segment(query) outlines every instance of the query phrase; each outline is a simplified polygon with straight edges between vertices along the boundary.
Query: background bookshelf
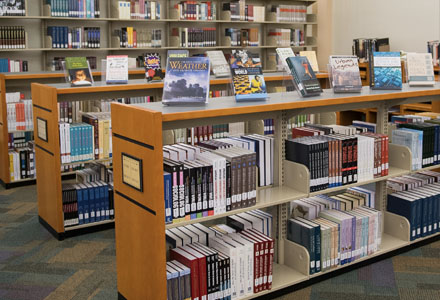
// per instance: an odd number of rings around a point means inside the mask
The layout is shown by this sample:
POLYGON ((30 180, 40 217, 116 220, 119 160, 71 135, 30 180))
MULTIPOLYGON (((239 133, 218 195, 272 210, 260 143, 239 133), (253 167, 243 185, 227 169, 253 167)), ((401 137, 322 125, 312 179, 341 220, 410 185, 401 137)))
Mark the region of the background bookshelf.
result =
MULTIPOLYGON (((304 101, 295 93, 283 94, 271 94, 270 103, 236 103, 232 97, 225 98, 220 102, 213 102, 202 108, 179 108, 179 112, 172 108, 155 103, 131 106, 113 104, 112 110, 113 132, 119 136, 114 139, 115 192, 116 206, 116 239, 118 274, 118 292, 121 299, 144 298, 166 299, 165 252, 165 229, 186 224, 186 222, 165 226, 164 217, 163 182, 161 176, 149 176, 152 172, 160 174, 163 170, 162 161, 162 147, 165 142, 162 138, 162 131, 184 126, 198 126, 243 120, 249 121, 264 118, 274 118, 276 131, 274 137, 275 141, 274 162, 274 186, 258 190, 257 205, 246 209, 267 208, 274 214, 274 227, 276 231, 275 259, 272 291, 253 295, 245 299, 253 298, 328 274, 333 271, 309 275, 310 260, 308 252, 302 247, 286 239, 289 202, 303 197, 332 192, 348 186, 309 193, 309 171, 304 166, 289 162, 284 160, 284 140, 287 136, 286 121, 292 116, 300 113, 322 113, 363 108, 376 108, 378 112, 377 125, 378 132, 388 134, 388 108, 393 106, 421 102, 428 97, 440 101, 439 84, 432 88, 410 88, 405 84, 403 91, 393 92, 370 91, 366 86, 360 96, 334 94, 327 89, 321 96, 304 101), (122 168, 122 153, 134 156, 150 167, 146 170, 142 170, 140 177, 144 187, 143 191, 136 190, 123 183, 122 168), (135 121, 126 123, 127 116, 132 116, 135 121), (147 246, 153 244, 159 245, 153 249, 147 246), (145 128, 153 128, 153 130, 141 130, 145 128)), ((366 182, 357 183, 352 186, 359 186, 369 183, 376 183, 376 208, 383 212, 383 236, 379 251, 354 263, 336 268, 338 270, 391 252, 413 244, 410 240, 410 229, 408 219, 386 212, 387 192, 385 182, 389 178, 411 173, 411 153, 408 148, 390 144, 390 165, 389 175, 366 182)), ((197 222, 220 220, 227 215, 237 213, 233 211, 203 219, 198 219, 197 222)))
POLYGON ((197 28, 212 27, 216 29, 216 46, 188 48, 191 55, 204 53, 208 49, 219 49, 229 54, 231 49, 248 48, 261 55, 264 71, 275 71, 274 64, 276 43, 267 36, 270 29, 283 28, 301 29, 304 33, 305 45, 293 47, 293 51, 308 50, 317 50, 317 13, 312 13, 311 7, 317 0, 290 1, 280 0, 276 1, 254 0, 248 0, 245 4, 265 6, 265 20, 258 22, 240 21, 230 20, 231 15, 222 11, 222 5, 225 1, 213 0, 217 8, 216 20, 179 20, 174 7, 180 1, 170 0, 158 0, 161 6, 160 19, 152 20, 128 19, 120 19, 116 0, 99 0, 100 12, 100 18, 86 18, 51 16, 51 7, 43 0, 26 1, 26 16, 10 16, 0 17, 0 26, 24 26, 26 33, 26 49, 0 49, 0 56, 16 60, 28 60, 30 72, 40 72, 44 70, 50 70, 54 57, 77 56, 97 56, 97 70, 101 69, 101 59, 111 54, 127 54, 131 57, 136 57, 146 52, 158 52, 164 60, 167 50, 181 49, 178 44, 171 36, 172 29, 178 27, 193 27, 197 28), (53 49, 50 37, 46 36, 48 26, 91 27, 100 27, 100 48, 94 49, 83 48, 79 49, 53 49), (114 36, 114 30, 122 27, 132 27, 139 30, 144 29, 161 29, 161 47, 120 48, 118 37, 114 36), (259 47, 232 47, 229 42, 224 36, 226 28, 258 28, 259 47), (278 4, 286 4, 305 5, 307 9, 306 20, 301 22, 277 21, 273 13, 268 12, 268 6, 278 4))

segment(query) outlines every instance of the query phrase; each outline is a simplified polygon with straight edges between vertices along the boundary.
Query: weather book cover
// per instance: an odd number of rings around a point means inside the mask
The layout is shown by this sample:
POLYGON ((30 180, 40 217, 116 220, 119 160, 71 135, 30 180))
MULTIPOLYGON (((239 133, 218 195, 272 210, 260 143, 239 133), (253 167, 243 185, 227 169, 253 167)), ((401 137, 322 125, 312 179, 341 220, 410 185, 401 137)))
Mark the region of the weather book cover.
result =
POLYGON ((268 96, 267 93, 266 86, 262 72, 261 61, 257 54, 252 54, 246 50, 233 50, 230 59, 230 65, 232 73, 233 85, 236 101, 257 100, 266 100, 268 96))
POLYGON ((166 73, 165 75, 162 102, 165 104, 174 104, 197 103, 203 104, 208 102, 210 78, 210 60, 206 57, 169 57, 167 61, 166 73))
POLYGON ((320 84, 307 58, 303 56, 297 56, 295 57, 289 57, 286 61, 291 71, 293 81, 295 84, 298 90, 303 97, 318 95, 322 92, 320 84))
POLYGON ((373 77, 371 81, 373 89, 392 90, 402 90, 402 72, 401 67, 400 52, 373 52, 373 71, 372 73, 373 77))

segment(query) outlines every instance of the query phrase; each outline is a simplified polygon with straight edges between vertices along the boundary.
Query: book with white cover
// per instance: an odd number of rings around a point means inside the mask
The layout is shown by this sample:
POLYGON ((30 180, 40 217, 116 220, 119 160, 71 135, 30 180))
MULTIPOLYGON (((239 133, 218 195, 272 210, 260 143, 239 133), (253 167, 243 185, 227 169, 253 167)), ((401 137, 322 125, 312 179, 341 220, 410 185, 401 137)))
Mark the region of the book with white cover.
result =
POLYGON ((231 73, 230 68, 222 51, 218 50, 219 51, 206 51, 206 54, 209 59, 211 63, 211 67, 213 75, 215 75, 215 77, 226 77, 231 76, 231 73))
POLYGON ((300 51, 299 55, 307 57, 307 59, 308 59, 313 71, 317 73, 319 72, 319 70, 316 53, 315 51, 300 51))
POLYGON ((407 75, 409 85, 412 86, 429 85, 434 86, 435 82, 434 72, 431 53, 407 53, 407 75))
POLYGON ((291 47, 287 48, 276 48, 276 51, 281 62, 284 68, 285 72, 287 72, 289 75, 291 72, 286 60, 289 57, 294 57, 295 55, 291 47))

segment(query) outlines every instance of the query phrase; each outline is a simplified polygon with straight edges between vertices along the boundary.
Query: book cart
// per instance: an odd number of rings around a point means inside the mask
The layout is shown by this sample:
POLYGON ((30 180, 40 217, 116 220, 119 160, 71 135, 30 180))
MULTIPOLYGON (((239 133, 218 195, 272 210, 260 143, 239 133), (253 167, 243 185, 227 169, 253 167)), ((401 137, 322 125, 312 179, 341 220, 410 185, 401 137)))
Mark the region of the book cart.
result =
MULTIPOLYGON (((370 91, 369 87, 364 87, 361 94, 334 94, 332 90, 325 90, 321 96, 304 99, 293 93, 270 94, 268 102, 254 102, 236 103, 234 97, 219 98, 202 107, 166 107, 159 103, 135 105, 112 104, 112 115, 116 228, 117 279, 119 299, 166 299, 166 264, 165 229, 206 221, 221 221, 224 217, 249 210, 269 208, 275 211, 273 226, 276 238, 272 290, 259 293, 245 299, 264 297, 271 299, 270 293, 329 274, 335 271, 387 254, 420 241, 410 242, 410 229, 408 220, 400 216, 386 212, 386 179, 411 173, 411 153, 407 147, 390 144, 389 151, 390 175, 372 180, 310 193, 309 188, 310 174, 305 166, 284 160, 284 141, 287 137, 287 120, 296 114, 319 113, 376 107, 378 111, 378 132, 388 134, 388 107, 431 99, 440 100, 440 83, 434 87, 430 88, 410 88, 405 84, 402 91, 370 91), (229 122, 260 120, 266 118, 275 118, 274 185, 257 191, 257 205, 214 216, 165 225, 164 220, 163 163, 162 155, 163 131, 171 129, 229 122), (326 272, 309 275, 310 257, 306 249, 286 239, 289 201, 370 183, 376 183, 376 200, 375 207, 383 212, 382 242, 378 251, 372 255, 326 272), (123 168, 129 168, 130 172, 123 173, 123 168)), ((134 83, 124 87, 127 92, 140 92, 134 83)), ((109 92, 114 89, 110 87, 103 87, 95 93, 109 92)), ((50 158, 44 151, 38 151, 39 157, 50 158)), ((92 88, 83 88, 84 92, 94 93, 92 88)), ((53 97, 62 90, 53 90, 53 97)))
MULTIPOLYGON (((29 64, 29 72, 40 72, 49 68, 54 57, 67 56, 97 56, 97 68, 101 70, 101 60, 108 55, 113 55, 130 53, 133 58, 145 52, 158 52, 165 58, 167 50, 181 49, 171 35, 172 28, 183 27, 215 27, 217 31, 216 40, 216 46, 206 47, 188 47, 190 54, 201 53, 207 50, 221 50, 228 51, 232 49, 241 48, 253 49, 260 54, 265 72, 274 72, 273 64, 268 62, 268 53, 274 54, 277 47, 268 36, 269 28, 303 28, 305 37, 305 45, 292 47, 294 51, 307 50, 317 50, 317 13, 308 13, 306 22, 276 22, 276 14, 266 11, 265 22, 231 21, 231 14, 222 12, 222 3, 230 1, 211 0, 216 3, 216 20, 180 20, 174 5, 181 1, 175 0, 155 0, 161 4, 160 19, 119 19, 118 0, 99 0, 100 18, 51 17, 51 6, 47 0, 26 0, 26 16, 0 16, 0 26, 24 26, 26 31, 26 49, 0 49, 1 56, 13 59, 27 59, 29 64), (46 35, 48 26, 91 27, 100 27, 100 48, 52 48, 52 38, 46 35), (119 37, 114 36, 114 29, 128 26, 137 29, 153 28, 162 30, 161 37, 162 47, 121 48, 119 44, 119 37), (231 46, 230 41, 223 37, 227 27, 242 28, 259 28, 259 47, 241 47, 231 46)), ((247 0, 246 4, 267 6, 278 4, 291 4, 291 2, 284 0, 269 1, 265 0, 247 0)), ((309 6, 315 4, 317 0, 300 0, 293 3, 309 6)))

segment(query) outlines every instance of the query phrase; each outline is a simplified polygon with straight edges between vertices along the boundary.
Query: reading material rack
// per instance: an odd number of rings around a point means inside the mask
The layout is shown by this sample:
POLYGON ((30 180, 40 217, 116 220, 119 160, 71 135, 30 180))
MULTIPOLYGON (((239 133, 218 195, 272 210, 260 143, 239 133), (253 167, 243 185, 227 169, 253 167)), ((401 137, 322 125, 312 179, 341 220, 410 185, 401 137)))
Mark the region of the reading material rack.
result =
MULTIPOLYGON (((287 119, 297 114, 318 113, 377 107, 378 113, 378 132, 388 134, 388 106, 427 101, 425 99, 440 100, 440 83, 431 88, 410 88, 405 84, 402 91, 373 91, 365 86, 360 94, 334 94, 332 90, 325 90, 321 96, 304 99, 293 93, 270 94, 268 102, 248 102, 236 103, 233 97, 213 99, 208 105, 200 107, 166 107, 159 103, 131 106, 120 104, 112 104, 113 153, 116 221, 116 243, 118 294, 120 299, 166 299, 165 242, 165 229, 200 222, 220 220, 226 216, 254 209, 275 208, 274 225, 276 240, 272 290, 253 295, 247 299, 259 297, 333 272, 392 252, 411 245, 409 223, 405 218, 386 212, 386 179, 411 173, 411 154, 409 148, 390 144, 390 164, 389 175, 369 181, 325 190, 313 193, 309 192, 309 172, 306 167, 284 160, 284 140, 287 136, 287 119), (164 221, 163 168, 162 147, 164 143, 163 130, 229 122, 260 120, 267 118, 275 119, 274 185, 257 191, 257 204, 252 207, 231 211, 224 214, 166 225, 164 221), (286 240, 286 221, 288 217, 290 201, 318 194, 328 193, 369 183, 376 183, 376 208, 383 212, 383 236, 379 251, 367 257, 329 271, 309 275, 310 256, 305 248, 286 240), (130 172, 121 173, 123 169, 129 168, 130 172)), ((83 92, 98 93, 117 91, 116 87, 103 87, 99 89, 83 88, 83 92)), ((141 92, 134 83, 123 87, 126 92, 141 92)), ((48 156, 42 150, 37 155, 48 156)))
MULTIPOLYGON (((159 52, 162 57, 166 57, 166 50, 182 49, 171 42, 171 29, 175 27, 202 27, 211 26, 217 28, 217 46, 209 47, 186 48, 193 53, 202 53, 207 50, 229 50, 243 47, 233 47, 227 44, 223 38, 225 28, 231 27, 240 28, 247 28, 256 27, 260 29, 259 38, 260 47, 245 47, 259 53, 266 71, 276 71, 266 68, 267 57, 269 52, 274 53, 278 46, 270 41, 267 36, 269 28, 303 28, 306 37, 304 46, 292 47, 295 51, 304 50, 317 50, 317 13, 308 13, 306 22, 276 22, 272 14, 267 12, 265 22, 231 21, 230 14, 222 14, 221 3, 230 1, 211 0, 217 4, 217 19, 208 21, 196 20, 179 20, 174 8, 178 0, 156 0, 161 6, 161 18, 157 20, 119 19, 117 6, 119 0, 99 0, 100 8, 100 18, 51 17, 51 6, 44 0, 28 0, 26 4, 26 16, 14 16, 0 17, 0 25, 9 26, 24 26, 27 33, 27 49, 0 49, 2 56, 14 59, 23 59, 24 54, 29 62, 29 71, 38 72, 50 68, 53 57, 68 56, 97 56, 98 69, 100 69, 101 61, 106 55, 125 54, 130 54, 134 57, 146 52, 159 52), (96 27, 101 28, 101 35, 100 48, 85 48, 77 49, 51 48, 51 39, 46 36, 47 26, 96 27), (143 48, 120 48, 118 41, 113 35, 114 29, 129 26, 139 29, 149 28, 162 29, 162 46, 158 48, 153 47, 143 48)), ((279 4, 290 4, 285 0, 268 1, 264 0, 249 0, 245 3, 265 6, 279 4)), ((299 0, 294 3, 309 6, 317 2, 315 0, 299 0)))

